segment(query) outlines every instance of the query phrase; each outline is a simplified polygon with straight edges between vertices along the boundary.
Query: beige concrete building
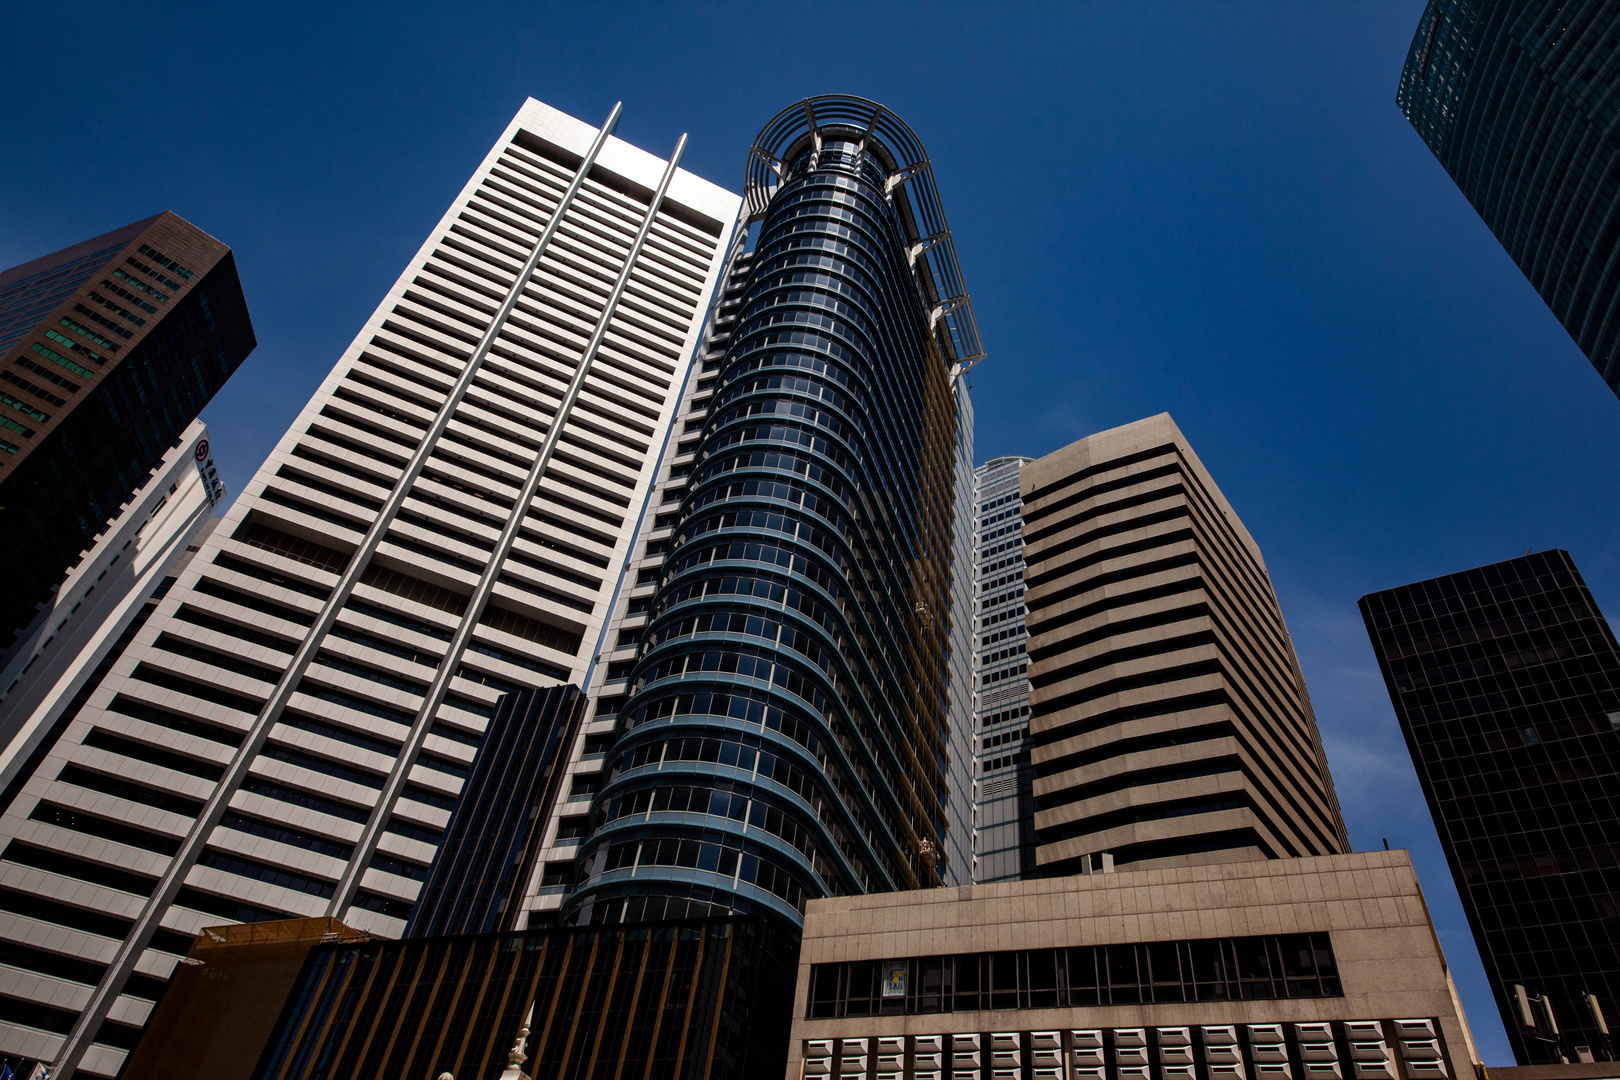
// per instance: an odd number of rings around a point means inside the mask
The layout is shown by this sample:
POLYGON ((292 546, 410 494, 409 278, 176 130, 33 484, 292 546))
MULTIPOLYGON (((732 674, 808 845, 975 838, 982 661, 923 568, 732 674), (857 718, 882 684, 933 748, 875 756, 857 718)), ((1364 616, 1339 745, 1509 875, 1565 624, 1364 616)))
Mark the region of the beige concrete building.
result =
POLYGON ((829 1075, 854 1080, 1411 1080, 1428 1077, 1472 1078, 1478 1059, 1408 854, 1400 850, 1259 862, 1194 865, 810 901, 799 963, 788 1079, 829 1075))
POLYGON ((1024 466, 1021 473, 1035 810, 1039 868, 1046 874, 1334 854, 1350 849, 1303 678, 1259 548, 1167 413, 1088 437, 1024 466))

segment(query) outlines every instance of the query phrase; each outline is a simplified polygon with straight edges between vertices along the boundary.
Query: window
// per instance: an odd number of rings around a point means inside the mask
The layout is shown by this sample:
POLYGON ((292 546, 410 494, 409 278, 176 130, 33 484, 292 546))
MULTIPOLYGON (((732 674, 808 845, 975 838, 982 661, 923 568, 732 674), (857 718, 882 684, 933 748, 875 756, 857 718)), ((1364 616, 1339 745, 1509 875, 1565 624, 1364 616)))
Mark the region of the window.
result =
POLYGON ((869 960, 813 965, 808 1016, 813 1019, 833 1017, 1184 1002, 1339 997, 1343 994, 1328 933, 1103 945, 913 958, 899 961, 907 970, 905 998, 882 998, 878 992, 877 974, 886 963, 869 960))
POLYGON ((108 340, 93 332, 86 327, 69 318, 64 317, 60 320, 60 324, 93 342, 107 348, 111 351, 117 351, 121 346, 108 340))
POLYGON ((188 280, 193 276, 193 271, 184 267, 170 259, 162 253, 143 243, 137 250, 142 255, 188 280))
POLYGON ((131 256, 125 258, 125 263, 135 268, 142 273, 156 281, 160 284, 174 291, 184 288, 181 284, 163 275, 144 263, 131 256))
MULTIPOLYGON (((107 309, 138 326, 144 326, 145 319, 135 314, 114 301, 93 290, 88 293, 89 299, 107 309)), ((105 325, 114 326, 115 324, 108 323, 105 325)))
POLYGON ((46 422, 50 419, 49 415, 7 394, 0 392, 0 402, 22 413, 39 422, 46 422))
POLYGON ((133 333, 105 316, 93 311, 81 304, 76 303, 74 307, 75 311, 91 321, 105 327, 115 334, 127 338, 133 338, 133 333))
POLYGON ((79 352, 99 364, 106 363, 106 358, 54 330, 48 330, 44 333, 47 338, 71 350, 79 352))
POLYGON ((167 302, 171 297, 140 281, 121 269, 114 269, 113 276, 128 284, 135 289, 150 295, 160 302, 167 302))
POLYGON ((34 343, 31 347, 32 351, 82 378, 93 379, 96 373, 79 365, 38 343, 34 343))
MULTIPOLYGON (((127 302, 142 310, 155 314, 157 310, 154 305, 148 303, 139 297, 109 280, 104 279, 101 283, 102 287, 127 302)), ((126 311, 124 315, 132 319, 137 318, 126 311)))
POLYGON ((66 401, 8 371, 0 371, 0 378, 16 386, 20 389, 56 407, 66 406, 66 401))

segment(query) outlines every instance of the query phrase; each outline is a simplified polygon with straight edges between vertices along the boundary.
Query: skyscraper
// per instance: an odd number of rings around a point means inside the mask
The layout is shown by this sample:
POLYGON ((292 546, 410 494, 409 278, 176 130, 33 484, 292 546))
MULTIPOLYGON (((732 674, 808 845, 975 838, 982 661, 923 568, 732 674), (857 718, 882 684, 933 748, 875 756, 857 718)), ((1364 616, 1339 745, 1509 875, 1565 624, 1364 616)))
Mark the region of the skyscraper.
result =
POLYGON ((1620 128, 1615 123, 1620 107, 1620 0, 1430 0, 1416 31, 1397 92, 1397 104, 1612 390, 1620 394, 1620 128))
POLYGON ((793 105, 765 126, 749 156, 746 197, 760 228, 736 323, 716 371, 713 401, 696 425, 691 474, 681 497, 636 652, 625 660, 628 691, 568 913, 583 922, 705 916, 727 911, 773 914, 797 926, 808 897, 907 888, 936 881, 948 818, 949 650, 953 529, 961 417, 952 379, 982 355, 927 157, 913 131, 881 106, 855 97, 818 97, 793 105))
POLYGON ((610 137, 618 108, 601 130, 528 100, 297 419, 0 819, 0 904, 9 966, 0 969, 0 1051, 57 1061, 57 1076, 115 1073, 176 961, 200 927, 230 921, 329 915, 388 937, 402 930, 495 701, 514 689, 586 682, 687 372, 732 243, 741 199, 678 168, 684 138, 667 161, 610 137))
POLYGON ((8 583, 0 602, 0 656, 15 648, 14 637, 37 618, 36 606, 46 601, 83 550, 90 546, 180 438, 185 429, 256 345, 231 249, 172 213, 165 212, 0 273, 0 574, 8 583))
POLYGON ((975 839, 975 881, 987 882, 1033 876, 1036 869, 1028 664, 1020 471, 1032 458, 1012 456, 993 459, 975 471, 975 515, 973 574, 974 685, 975 839))
POLYGON ((223 490, 214 471, 207 426, 199 420, 189 424, 178 444, 167 452, 146 484, 138 490, 66 577, 53 600, 0 671, 0 788, 0 807, 7 806, 38 763, 133 638, 216 521, 211 515, 223 490))
POLYGON ((1598 1022, 1589 994, 1608 1025, 1620 1018, 1620 648, 1567 551, 1551 550, 1364 596, 1359 605, 1516 1057, 1521 1064, 1554 1063, 1587 1047, 1597 1058, 1615 1058, 1615 1046, 1598 1022), (1521 1012, 1517 987, 1523 986, 1525 1003, 1545 998, 1559 1031, 1552 1030, 1541 1004, 1521 1012))
POLYGON ((1167 413, 1081 439, 1022 468, 1023 530, 1038 863, 1043 874, 1336 854, 1350 848, 1301 671, 1259 548, 1167 413))

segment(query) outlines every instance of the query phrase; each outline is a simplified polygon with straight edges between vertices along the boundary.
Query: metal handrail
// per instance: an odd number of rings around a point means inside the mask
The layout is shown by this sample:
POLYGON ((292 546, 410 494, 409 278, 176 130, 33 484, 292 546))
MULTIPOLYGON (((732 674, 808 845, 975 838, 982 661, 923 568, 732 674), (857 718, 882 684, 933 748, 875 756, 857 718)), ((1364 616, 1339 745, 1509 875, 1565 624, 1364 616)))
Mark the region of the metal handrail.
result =
POLYGON ((913 264, 922 266, 927 281, 918 280, 931 328, 942 321, 947 331, 941 343, 949 354, 953 377, 960 377, 986 357, 926 150, 910 127, 881 104, 858 96, 824 95, 805 99, 783 110, 763 128, 751 147, 745 169, 744 190, 751 221, 761 217, 795 161, 807 152, 818 153, 827 138, 853 142, 877 162, 888 177, 885 194, 902 200, 905 211, 899 215, 910 234, 907 239, 913 264))

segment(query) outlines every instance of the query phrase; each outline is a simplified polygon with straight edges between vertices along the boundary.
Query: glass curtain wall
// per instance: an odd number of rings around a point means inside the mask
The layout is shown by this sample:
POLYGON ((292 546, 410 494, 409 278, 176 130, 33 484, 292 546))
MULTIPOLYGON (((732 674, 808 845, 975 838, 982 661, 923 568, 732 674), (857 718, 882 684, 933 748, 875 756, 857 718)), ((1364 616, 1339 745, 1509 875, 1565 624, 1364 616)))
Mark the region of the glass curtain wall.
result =
POLYGON ((927 275, 912 268, 916 229, 894 161, 878 140, 823 127, 785 153, 759 229, 753 270, 701 441, 627 699, 570 905, 580 922, 693 917, 729 910, 774 912, 798 925, 807 898, 936 884, 945 815, 950 552, 957 411, 950 368, 924 301, 927 275))

